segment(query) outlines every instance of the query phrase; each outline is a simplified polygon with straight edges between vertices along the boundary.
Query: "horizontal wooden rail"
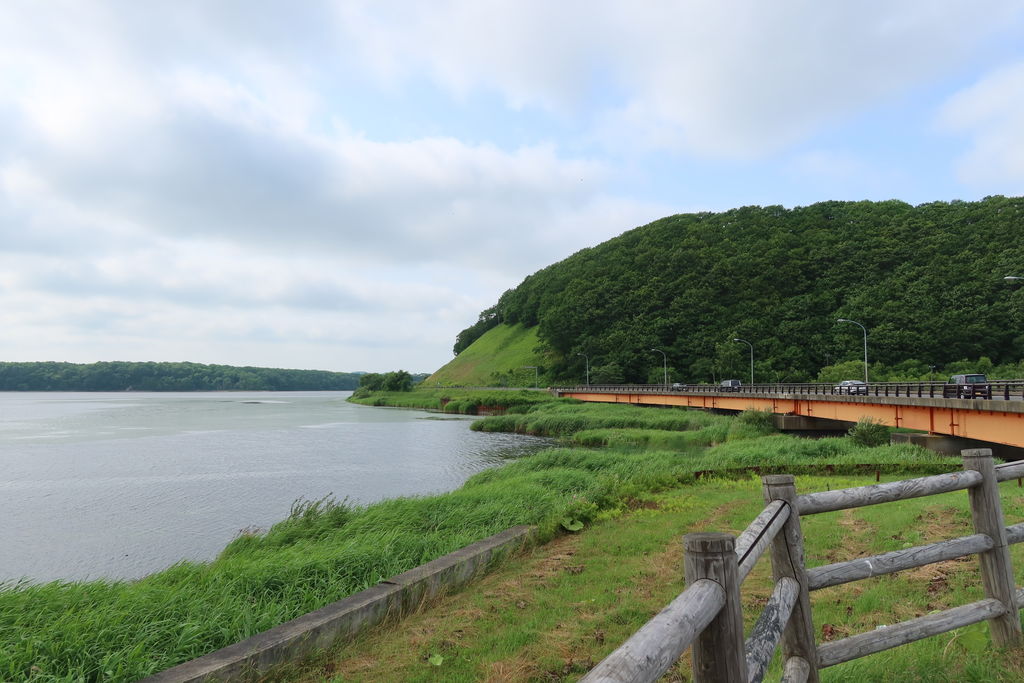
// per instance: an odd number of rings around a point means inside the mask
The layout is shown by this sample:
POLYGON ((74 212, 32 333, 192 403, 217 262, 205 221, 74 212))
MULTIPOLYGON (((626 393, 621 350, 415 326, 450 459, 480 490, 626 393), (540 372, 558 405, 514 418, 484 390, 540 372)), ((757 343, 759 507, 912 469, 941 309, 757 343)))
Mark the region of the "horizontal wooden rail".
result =
POLYGON ((884 627, 819 646, 817 650, 820 668, 824 668, 879 652, 976 623, 1004 615, 1007 608, 998 600, 990 598, 893 625, 884 627))
POLYGON ((725 591, 721 585, 709 579, 702 579, 691 584, 666 607, 581 679, 580 683, 649 683, 656 680, 670 668, 703 630, 708 626, 725 604, 726 596, 725 591))
POLYGON ((809 590, 817 590, 854 581, 892 573, 990 550, 995 544, 989 536, 984 534, 973 535, 886 553, 870 557, 851 560, 818 567, 807 570, 809 590))
POLYGON ((932 476, 853 488, 799 495, 795 501, 800 515, 816 514, 914 498, 967 489, 977 485, 982 481, 983 477, 980 473, 973 471, 964 471, 932 476))
POLYGON ((799 595, 800 585, 795 579, 784 577, 778 581, 770 598, 745 644, 746 661, 749 683, 760 683, 770 663, 799 595))
POLYGON ((997 481, 1001 482, 1024 477, 1024 461, 1015 461, 996 466, 995 469, 997 481))
POLYGON ((760 557, 769 546, 790 516, 790 507, 785 501, 778 500, 770 502, 736 540, 736 552, 738 560, 738 572, 740 583, 744 581, 760 557))
POLYGON ((738 538, 722 533, 699 532, 685 535, 684 568, 689 588, 582 680, 586 682, 647 683, 659 678, 691 643, 694 680, 703 683, 761 682, 779 645, 784 658, 782 683, 819 683, 818 670, 987 620, 995 647, 1020 646, 1022 639, 1019 610, 1024 609, 1024 588, 1017 588, 1007 546, 1024 541, 1024 523, 1005 526, 997 482, 1024 477, 1024 462, 993 466, 991 449, 962 450, 964 471, 855 488, 797 495, 793 475, 764 475, 762 481, 766 506, 738 538), (808 592, 976 554, 986 599, 888 626, 833 642, 816 645, 808 592), (975 533, 971 535, 808 569, 805 564, 800 516, 953 492, 966 489, 975 533), (744 640, 740 587, 761 555, 771 548, 774 590, 749 636, 744 640))

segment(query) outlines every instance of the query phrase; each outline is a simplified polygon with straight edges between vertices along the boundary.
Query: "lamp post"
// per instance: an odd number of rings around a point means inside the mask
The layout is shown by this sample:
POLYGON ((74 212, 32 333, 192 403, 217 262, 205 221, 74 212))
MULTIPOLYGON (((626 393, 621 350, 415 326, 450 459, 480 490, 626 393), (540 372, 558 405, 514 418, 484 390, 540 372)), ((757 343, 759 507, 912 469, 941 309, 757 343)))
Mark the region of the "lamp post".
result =
POLYGON ((754 383, 754 355, 753 348, 752 344, 748 341, 740 338, 733 338, 732 342, 740 342, 748 345, 750 353, 750 384, 753 385, 754 383))
POLYGON ((586 369, 586 386, 590 387, 589 372, 589 356, 584 353, 577 353, 576 355, 585 357, 586 369))
POLYGON ((1008 282, 1015 282, 1019 281, 1024 280, 1024 277, 1020 276, 1005 276, 1003 279, 1008 282))
POLYGON ((655 352, 660 352, 663 356, 663 364, 664 384, 666 388, 668 387, 667 364, 667 356, 664 351, 655 348, 651 348, 650 351, 655 352))
POLYGON ((869 382, 868 368, 867 337, 867 331, 864 325, 856 321, 841 318, 836 321, 840 323, 850 323, 861 327, 863 334, 864 364, 864 378, 865 384, 869 382))
POLYGON ((539 388, 539 373, 538 366, 521 366, 525 369, 535 369, 535 388, 539 388))

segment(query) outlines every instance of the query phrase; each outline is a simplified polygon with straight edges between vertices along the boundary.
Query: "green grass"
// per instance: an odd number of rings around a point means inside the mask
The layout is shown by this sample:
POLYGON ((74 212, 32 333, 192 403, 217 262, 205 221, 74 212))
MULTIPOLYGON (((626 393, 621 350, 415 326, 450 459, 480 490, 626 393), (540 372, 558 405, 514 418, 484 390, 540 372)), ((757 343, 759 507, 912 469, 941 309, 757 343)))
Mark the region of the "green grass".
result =
POLYGON ((476 415, 483 411, 516 412, 525 412, 537 405, 550 403, 575 404, 580 401, 567 398, 557 398, 545 391, 519 390, 472 390, 449 388, 430 388, 421 386, 410 392, 389 392, 383 391, 371 392, 359 391, 347 400, 364 405, 383 407, 413 408, 442 411, 447 413, 476 415))
MULTIPOLYGON (((496 419, 524 420, 522 431, 568 436, 590 430, 628 429, 633 441, 628 449, 557 448, 473 475, 459 490, 444 495, 396 499, 364 507, 329 500, 297 504, 290 517, 263 534, 241 536, 212 563, 183 563, 136 582, 93 582, 8 585, 0 589, 0 680, 65 681, 130 681, 230 644, 339 599, 441 555, 520 523, 538 525, 542 541, 558 537, 566 520, 587 523, 618 514, 653 493, 691 484, 711 470, 742 482, 750 479, 749 467, 806 471, 826 467, 835 473, 862 468, 938 471, 957 469, 958 463, 911 446, 866 448, 842 439, 807 441, 779 435, 753 439, 764 428, 756 414, 736 421, 695 411, 553 402, 524 407, 527 413, 485 419, 480 424, 493 424, 496 419), (640 435, 662 433, 666 439, 694 435, 691 440, 670 444, 640 435), (706 451, 703 442, 718 444, 706 451)), ((504 396, 519 392, 492 392, 504 396)))
MULTIPOLYGON (((712 479, 646 497, 619 514, 604 514, 581 534, 561 537, 527 555, 513 560, 444 603, 340 647, 318 660, 280 673, 280 680, 323 681, 574 681, 620 644, 683 590, 681 536, 688 532, 714 530, 738 534, 763 507, 760 482, 755 476, 736 479, 712 479), (440 664, 430 664, 431 656, 440 657, 440 664)), ((844 637, 979 599, 982 591, 975 558, 969 558, 811 593, 817 642, 844 637)), ((971 533, 966 493, 955 493, 802 518, 810 566, 971 533)), ((1024 675, 1021 653, 993 650, 986 625, 979 624, 821 671, 822 681, 1020 681, 1024 675)), ((742 588, 744 623, 749 633, 771 591, 770 561, 764 556, 742 588)), ((873 484, 873 476, 798 476, 797 490, 805 492, 873 484)), ((1024 498, 1008 483, 1000 488, 1006 516, 1017 520, 1024 512, 1024 498)), ((664 679, 691 681, 689 657, 685 655, 664 679)), ((1011 548, 1018 567, 1024 559, 1024 545, 1011 548)), ((777 660, 765 680, 778 680, 781 673, 777 660)))
POLYGON ((536 372, 523 366, 544 366, 546 362, 544 354, 537 350, 540 342, 537 336, 537 327, 526 327, 522 325, 508 325, 502 324, 488 331, 453 359, 424 381, 426 385, 488 386, 494 384, 497 376, 509 377, 513 379, 512 385, 526 387, 534 385, 536 372))
POLYGON ((700 411, 671 408, 664 409, 626 405, 583 403, 546 403, 533 407, 524 414, 501 415, 483 418, 472 425, 473 430, 488 432, 511 432, 544 436, 569 436, 585 430, 606 429, 649 429, 675 431, 693 430, 716 425, 728 425, 730 418, 714 415, 700 411))

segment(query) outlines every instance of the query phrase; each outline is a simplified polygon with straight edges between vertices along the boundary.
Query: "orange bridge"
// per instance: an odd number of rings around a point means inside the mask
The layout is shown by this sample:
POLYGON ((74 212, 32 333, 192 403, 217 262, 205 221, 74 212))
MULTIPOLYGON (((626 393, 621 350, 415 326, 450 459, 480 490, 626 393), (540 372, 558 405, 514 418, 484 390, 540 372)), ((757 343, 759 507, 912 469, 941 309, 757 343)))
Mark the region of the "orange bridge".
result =
POLYGON ((852 422, 869 417, 886 425, 1020 447, 1024 447, 1024 400, 1007 392, 1004 397, 985 399, 944 398, 908 395, 914 392, 907 391, 902 395, 835 395, 828 393, 803 393, 781 390, 771 387, 745 387, 742 393, 722 392, 705 386, 667 390, 663 386, 653 387, 649 385, 620 386, 554 387, 551 392, 561 396, 587 401, 657 406, 670 406, 737 411, 752 409, 777 413, 852 422))

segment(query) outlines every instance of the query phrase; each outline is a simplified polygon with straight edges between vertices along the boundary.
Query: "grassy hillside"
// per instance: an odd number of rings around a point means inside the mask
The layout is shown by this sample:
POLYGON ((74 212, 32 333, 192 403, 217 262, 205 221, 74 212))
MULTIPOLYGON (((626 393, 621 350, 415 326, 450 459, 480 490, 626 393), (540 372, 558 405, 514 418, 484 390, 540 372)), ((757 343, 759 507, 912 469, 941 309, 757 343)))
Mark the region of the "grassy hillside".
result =
POLYGON ((871 361, 893 370, 902 378, 928 377, 930 366, 946 369, 962 360, 999 366, 1019 362, 1024 341, 1024 287, 1007 284, 1002 276, 1024 274, 1024 241, 1019 239, 1024 219, 1024 199, 996 196, 973 202, 937 202, 915 206, 900 202, 825 202, 806 207, 750 206, 719 213, 680 214, 631 230, 530 275, 458 335, 454 350, 464 354, 499 325, 527 325, 550 352, 549 382, 574 381, 584 375, 584 352, 590 359, 592 381, 661 382, 664 351, 672 381, 712 382, 723 377, 743 377, 749 366, 748 348, 733 339, 746 339, 754 348, 755 377, 761 381, 809 381, 825 367, 862 359, 861 329, 837 320, 853 319, 867 328, 871 361))
POLYGON ((441 385, 472 386, 533 386, 535 379, 535 370, 523 366, 539 366, 542 377, 549 362, 549 355, 540 351, 536 328, 523 325, 500 325, 489 330, 465 349, 456 357, 425 380, 423 386, 441 385))

